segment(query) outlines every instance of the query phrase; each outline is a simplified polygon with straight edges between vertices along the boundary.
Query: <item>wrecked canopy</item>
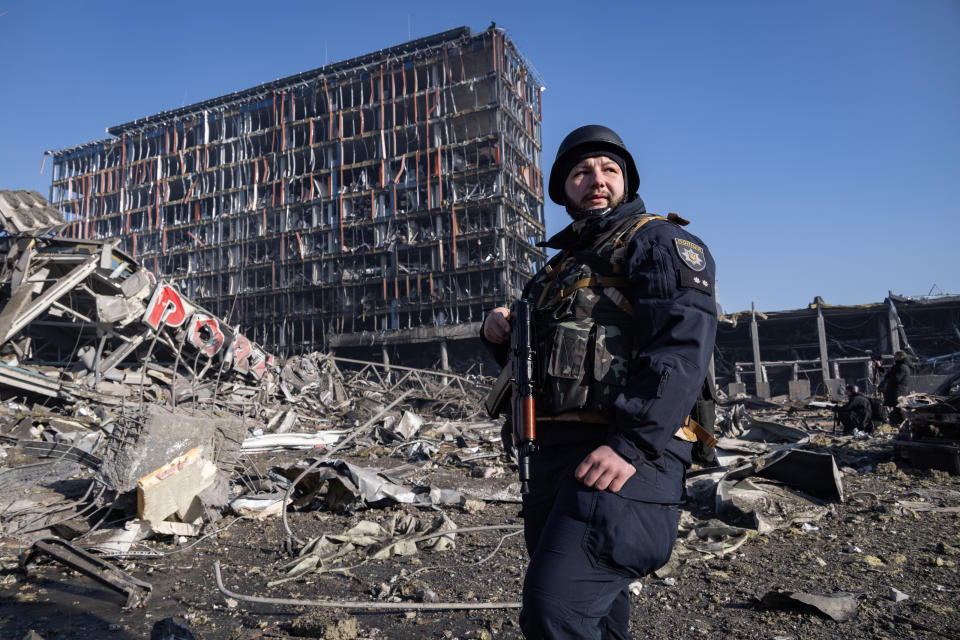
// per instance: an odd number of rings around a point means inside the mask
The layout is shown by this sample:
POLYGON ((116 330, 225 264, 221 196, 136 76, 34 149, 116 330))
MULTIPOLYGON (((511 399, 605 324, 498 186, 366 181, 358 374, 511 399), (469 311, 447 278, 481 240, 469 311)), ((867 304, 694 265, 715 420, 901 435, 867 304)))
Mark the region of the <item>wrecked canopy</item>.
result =
MULTIPOLYGON (((64 399, 88 398, 102 401, 104 396, 130 396, 130 389, 109 384, 160 382, 173 402, 203 394, 203 382, 236 378, 257 382, 269 376, 275 359, 226 322, 183 296, 175 287, 157 278, 113 242, 90 241, 21 233, 27 214, 7 207, 15 192, 0 191, 0 220, 11 235, 6 238, 6 257, 0 279, 0 384, 32 394, 64 399)), ((59 228, 56 223, 30 229, 46 232, 59 228)))

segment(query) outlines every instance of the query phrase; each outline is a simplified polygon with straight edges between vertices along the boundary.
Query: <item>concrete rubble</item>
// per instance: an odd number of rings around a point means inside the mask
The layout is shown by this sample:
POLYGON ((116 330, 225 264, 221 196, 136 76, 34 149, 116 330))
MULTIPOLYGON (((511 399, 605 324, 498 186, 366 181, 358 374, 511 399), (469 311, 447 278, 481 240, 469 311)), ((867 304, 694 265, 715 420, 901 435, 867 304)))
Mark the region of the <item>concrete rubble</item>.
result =
POLYGON ((942 395, 922 394, 913 394, 901 400, 901 409, 905 414, 906 418, 894 446, 898 456, 916 467, 942 470, 954 475, 960 474, 960 389, 956 389, 957 379, 947 382, 937 390, 942 395))
MULTIPOLYGON (((111 244, 57 238, 62 223, 36 194, 0 191, 0 216, 9 234, 0 285, 0 559, 34 572, 51 558, 126 596, 126 606, 148 608, 152 588, 144 563, 189 549, 234 527, 271 522, 273 539, 259 542, 283 549, 284 559, 270 571, 236 565, 225 547, 214 568, 219 590, 230 608, 271 605, 388 611, 517 608, 519 591, 450 601, 403 569, 390 577, 390 563, 426 554, 451 555, 480 531, 501 537, 488 559, 506 544, 519 544, 520 518, 463 525, 494 505, 516 509, 520 499, 513 461, 501 451, 499 421, 491 421, 480 408, 494 378, 342 358, 322 352, 279 360, 245 338, 240 328, 196 305, 111 244), (348 580, 358 567, 381 565, 379 582, 367 585, 368 599, 314 600, 297 596, 294 586, 322 576, 348 580), (307 525, 309 515, 344 514, 351 526, 321 532, 307 525), (231 590, 221 574, 221 561, 228 577, 247 570, 246 588, 280 595, 254 596, 231 590)), ((680 533, 671 562, 634 588, 639 595, 651 579, 673 587, 686 568, 721 559, 748 559, 779 531, 814 536, 844 502, 869 504, 877 498, 847 490, 846 480, 873 466, 866 447, 884 447, 916 465, 955 473, 960 403, 947 387, 945 395, 915 394, 904 400, 905 421, 899 430, 886 424, 861 437, 835 434, 830 404, 819 400, 790 402, 724 397, 718 410, 718 467, 690 471, 680 533)), ((841 622, 856 617, 860 596, 838 591, 817 595, 806 585, 784 585, 755 599, 761 607, 799 607, 841 622)), ((900 494, 882 510, 903 517, 960 512, 960 493, 932 490, 900 494)), ((946 541, 936 557, 941 564, 955 562, 946 541)), ((904 593, 889 585, 882 599, 903 602, 904 593)), ((847 554, 889 564, 850 545, 847 554)), ((70 582, 74 574, 62 573, 55 580, 70 582)))

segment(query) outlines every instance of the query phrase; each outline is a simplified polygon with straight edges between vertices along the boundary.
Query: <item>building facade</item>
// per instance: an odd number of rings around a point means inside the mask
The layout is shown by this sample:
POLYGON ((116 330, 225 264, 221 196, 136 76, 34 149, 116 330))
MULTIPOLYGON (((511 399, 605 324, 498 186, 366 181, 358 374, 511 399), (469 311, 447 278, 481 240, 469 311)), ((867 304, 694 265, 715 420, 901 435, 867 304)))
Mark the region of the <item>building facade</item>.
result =
POLYGON ((541 79, 504 31, 493 26, 479 34, 461 27, 227 95, 109 128, 110 138, 55 152, 50 201, 70 220, 65 236, 112 241, 183 293, 240 328, 255 341, 279 354, 356 345, 432 342, 474 337, 484 310, 511 300, 544 261, 545 253, 534 245, 544 237, 543 182, 541 170, 541 79))

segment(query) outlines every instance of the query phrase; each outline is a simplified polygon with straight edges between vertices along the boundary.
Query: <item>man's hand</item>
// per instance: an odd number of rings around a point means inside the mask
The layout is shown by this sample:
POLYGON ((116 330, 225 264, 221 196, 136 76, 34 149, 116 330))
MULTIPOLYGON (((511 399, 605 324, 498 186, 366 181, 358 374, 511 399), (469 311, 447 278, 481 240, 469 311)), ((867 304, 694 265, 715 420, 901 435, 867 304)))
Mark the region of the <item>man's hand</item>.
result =
POLYGON ((511 326, 509 321, 510 315, 510 309, 503 307, 497 307, 492 310, 484 321, 483 328, 483 334, 486 339, 495 344, 502 344, 509 340, 511 330, 511 326))
POLYGON ((615 493, 619 491, 630 477, 636 473, 636 468, 607 445, 602 445, 589 454, 578 466, 574 473, 575 477, 585 485, 598 490, 608 490, 615 493))

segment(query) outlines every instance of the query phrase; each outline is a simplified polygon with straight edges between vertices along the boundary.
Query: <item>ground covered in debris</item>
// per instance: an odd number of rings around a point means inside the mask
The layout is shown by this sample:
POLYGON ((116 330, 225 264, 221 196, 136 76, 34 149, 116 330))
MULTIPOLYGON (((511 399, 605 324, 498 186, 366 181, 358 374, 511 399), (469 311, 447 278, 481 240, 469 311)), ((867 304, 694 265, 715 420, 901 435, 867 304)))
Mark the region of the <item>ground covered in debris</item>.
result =
MULTIPOLYGON (((153 595, 146 607, 123 611, 123 597, 64 567, 49 564, 27 577, 15 568, 9 539, 0 584, 0 638, 23 638, 31 629, 44 638, 146 638, 157 621, 176 615, 199 638, 459 638, 520 637, 515 609, 431 611, 362 611, 250 602, 218 592, 213 564, 219 561, 226 590, 245 597, 424 605, 440 602, 507 604, 519 599, 526 554, 515 526, 522 522, 516 502, 462 498, 461 504, 420 506, 384 501, 344 510, 334 507, 324 492, 288 512, 287 524, 294 537, 306 542, 353 532, 352 547, 326 559, 326 571, 311 570, 292 578, 291 570, 310 553, 290 554, 283 548, 287 535, 280 516, 244 519, 231 515, 205 528, 215 534, 199 539, 169 536, 148 545, 163 556, 125 556, 120 566, 153 584, 153 595), (430 549, 387 550, 380 559, 368 549, 402 521, 428 524, 444 517, 459 529, 485 526, 430 549)), ((960 479, 938 471, 918 470, 894 463, 888 433, 864 440, 821 433, 814 436, 807 449, 833 454, 844 475, 845 502, 825 502, 825 514, 814 520, 743 537, 740 543, 706 547, 679 543, 670 565, 634 586, 632 626, 636 637, 672 638, 681 637, 796 638, 958 637, 960 597, 960 479), (822 596, 853 594, 853 617, 840 623, 822 611, 786 598, 788 593, 822 596)), ((455 443, 443 445, 404 479, 407 485, 453 486, 489 495, 509 489, 513 478, 504 458, 487 457, 465 462, 455 443)), ((367 445, 343 459, 360 467, 390 468, 410 464, 403 450, 367 445)), ((715 516, 711 502, 688 503, 680 540, 715 516)), ((276 461, 271 454, 260 454, 255 464, 264 469, 276 461)))
MULTIPOLYGON (((223 319, 157 278, 114 244, 51 236, 64 222, 39 196, 4 193, 18 220, 41 224, 9 235, 0 282, 0 637, 25 640, 135 638, 158 640, 290 638, 514 638, 525 564, 516 467, 501 449, 500 426, 482 408, 495 380, 472 372, 479 362, 437 372, 316 352, 278 360, 223 319)), ((835 434, 832 402, 729 398, 718 411, 718 467, 690 472, 679 539, 669 564, 633 585, 633 630, 638 638, 958 638, 960 580, 960 374, 955 372, 933 395, 911 394, 899 406, 900 429, 881 424, 874 433, 835 434)))

